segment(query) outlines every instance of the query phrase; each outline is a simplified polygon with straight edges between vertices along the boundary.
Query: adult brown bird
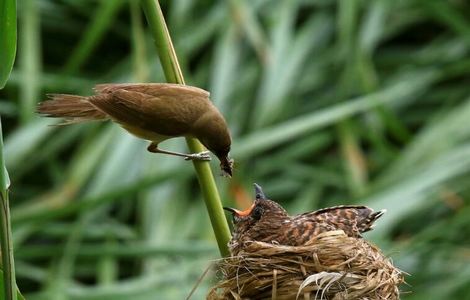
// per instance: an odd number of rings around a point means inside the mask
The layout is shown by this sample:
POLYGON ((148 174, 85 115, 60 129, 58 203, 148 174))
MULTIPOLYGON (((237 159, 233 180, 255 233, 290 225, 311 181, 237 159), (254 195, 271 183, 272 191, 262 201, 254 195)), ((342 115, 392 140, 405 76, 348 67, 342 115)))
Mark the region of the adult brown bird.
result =
POLYGON ((343 230, 348 236, 355 237, 360 237, 361 233, 371 230, 375 221, 385 213, 385 209, 374 213, 372 209, 365 206, 339 206, 322 209, 293 216, 289 216, 286 210, 277 203, 271 200, 267 199, 260 186, 255 183, 256 198, 252 206, 243 212, 232 208, 223 207, 232 213, 233 217, 234 228, 233 237, 229 243, 229 247, 233 255, 237 255, 247 241, 259 241, 276 244, 294 246, 304 245, 315 236, 323 232, 337 230, 343 230))
POLYGON ((101 84, 94 87, 95 95, 86 97, 82 96, 63 94, 50 94, 50 100, 39 103, 38 112, 47 116, 65 118, 63 125, 98 120, 112 120, 137 137, 151 141, 151 144, 147 148, 150 152, 181 156, 188 160, 211 160, 207 152, 186 154, 163 150, 158 147, 159 143, 170 138, 181 137, 194 137, 200 140, 204 146, 218 157, 223 174, 231 177, 232 173, 233 160, 229 158, 231 139, 228 127, 223 116, 209 99, 209 93, 202 89, 190 86, 163 83, 143 84, 101 84))

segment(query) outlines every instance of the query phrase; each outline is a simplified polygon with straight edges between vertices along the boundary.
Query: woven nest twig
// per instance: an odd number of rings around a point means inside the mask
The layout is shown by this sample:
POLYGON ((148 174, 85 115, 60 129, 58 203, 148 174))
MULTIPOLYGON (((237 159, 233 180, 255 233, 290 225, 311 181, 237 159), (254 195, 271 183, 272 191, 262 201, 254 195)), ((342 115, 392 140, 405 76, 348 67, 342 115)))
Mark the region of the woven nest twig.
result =
POLYGON ((348 237, 342 230, 326 232, 312 239, 308 245, 302 246, 288 246, 276 245, 259 242, 251 242, 247 244, 239 255, 226 258, 220 262, 219 266, 223 279, 209 293, 207 299, 211 300, 228 299, 326 299, 330 300, 349 299, 399 299, 399 292, 398 287, 403 281, 403 273, 392 264, 389 258, 385 257, 377 247, 360 238, 348 237))

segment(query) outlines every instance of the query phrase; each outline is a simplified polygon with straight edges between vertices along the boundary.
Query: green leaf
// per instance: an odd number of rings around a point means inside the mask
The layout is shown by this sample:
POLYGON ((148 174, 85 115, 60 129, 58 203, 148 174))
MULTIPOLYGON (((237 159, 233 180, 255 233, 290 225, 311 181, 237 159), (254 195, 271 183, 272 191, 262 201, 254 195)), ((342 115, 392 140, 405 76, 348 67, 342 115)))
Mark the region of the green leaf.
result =
POLYGON ((5 85, 12 69, 15 58, 16 52, 17 27, 16 20, 16 0, 0 0, 0 89, 2 89, 5 85))

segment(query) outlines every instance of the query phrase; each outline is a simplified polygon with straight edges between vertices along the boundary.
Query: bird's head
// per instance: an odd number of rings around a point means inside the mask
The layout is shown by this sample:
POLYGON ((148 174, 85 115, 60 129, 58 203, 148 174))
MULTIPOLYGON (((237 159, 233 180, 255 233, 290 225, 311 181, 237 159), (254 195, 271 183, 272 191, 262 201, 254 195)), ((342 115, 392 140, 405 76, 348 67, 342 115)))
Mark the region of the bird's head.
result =
POLYGON ((270 223, 275 221, 280 218, 289 218, 288 214, 285 209, 281 207, 278 203, 268 199, 263 192, 261 187, 256 183, 254 184, 255 190, 255 200, 253 204, 247 209, 243 211, 238 210, 233 208, 225 207, 223 208, 232 213, 235 230, 240 231, 248 230, 250 228, 256 225, 260 222, 266 222, 270 223))
POLYGON ((231 146, 231 141, 230 136, 221 135, 209 141, 205 140, 202 140, 203 144, 213 153, 216 155, 220 162, 220 168, 222 172, 222 176, 227 177, 232 177, 233 171, 234 160, 228 156, 229 154, 231 146))
POLYGON ((220 162, 220 167, 222 171, 222 175, 228 177, 232 177, 234 160, 229 157, 229 153, 231 149, 231 136, 226 121, 217 109, 213 106, 211 106, 213 109, 207 112, 193 124, 192 132, 202 143, 207 149, 216 155, 220 162))

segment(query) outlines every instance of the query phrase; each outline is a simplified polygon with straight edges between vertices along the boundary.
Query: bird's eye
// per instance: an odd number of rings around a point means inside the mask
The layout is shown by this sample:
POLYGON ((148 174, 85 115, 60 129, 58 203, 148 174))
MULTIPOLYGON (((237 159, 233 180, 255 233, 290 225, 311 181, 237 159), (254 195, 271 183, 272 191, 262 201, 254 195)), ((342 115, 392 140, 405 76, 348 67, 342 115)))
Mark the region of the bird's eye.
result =
POLYGON ((259 220, 261 217, 263 212, 263 208, 259 206, 255 206, 253 209, 252 213, 251 215, 254 220, 259 220))

